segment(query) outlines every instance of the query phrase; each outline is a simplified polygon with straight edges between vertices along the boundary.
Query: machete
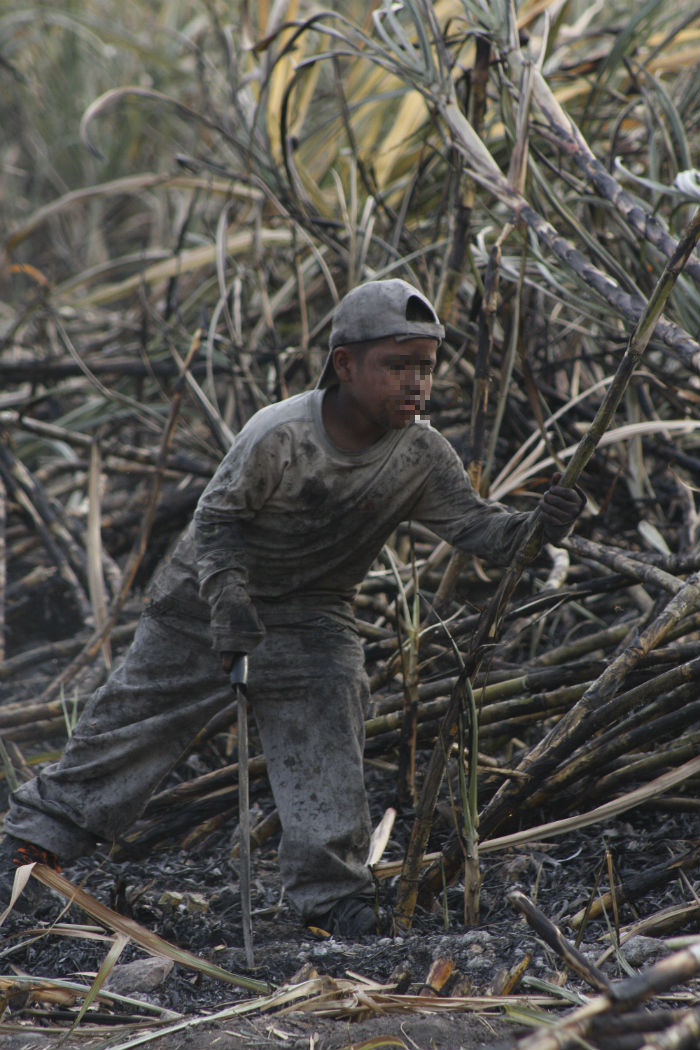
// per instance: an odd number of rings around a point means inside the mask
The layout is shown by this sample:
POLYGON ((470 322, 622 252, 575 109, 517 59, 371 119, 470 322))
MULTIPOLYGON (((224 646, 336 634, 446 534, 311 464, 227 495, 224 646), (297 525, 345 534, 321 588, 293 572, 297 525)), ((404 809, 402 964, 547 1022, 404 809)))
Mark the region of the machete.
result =
POLYGON ((240 856, 239 880, 242 916, 243 937, 247 967, 254 968, 253 938, 251 904, 250 837, 248 750, 247 679, 247 655, 236 656, 231 667, 230 676, 231 686, 237 701, 239 810, 240 856))

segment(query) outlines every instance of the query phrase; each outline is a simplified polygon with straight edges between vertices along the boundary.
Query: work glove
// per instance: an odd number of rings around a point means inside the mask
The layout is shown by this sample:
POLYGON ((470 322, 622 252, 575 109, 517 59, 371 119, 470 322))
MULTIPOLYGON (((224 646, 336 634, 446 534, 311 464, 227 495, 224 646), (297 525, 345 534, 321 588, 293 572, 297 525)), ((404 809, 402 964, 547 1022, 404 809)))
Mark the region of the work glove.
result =
POLYGON ((586 498, 580 487, 570 488, 559 484, 561 473, 557 472, 552 475, 550 486, 541 499, 540 504, 545 539, 549 542, 555 544, 561 541, 569 532, 586 505, 586 498))

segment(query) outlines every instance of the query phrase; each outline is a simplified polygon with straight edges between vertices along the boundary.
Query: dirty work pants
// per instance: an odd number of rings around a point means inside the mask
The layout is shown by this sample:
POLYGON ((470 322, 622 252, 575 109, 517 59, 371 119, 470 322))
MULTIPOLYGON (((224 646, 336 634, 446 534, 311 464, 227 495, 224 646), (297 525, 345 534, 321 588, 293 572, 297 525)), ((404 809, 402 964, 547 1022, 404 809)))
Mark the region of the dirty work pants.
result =
MULTIPOLYGON (((320 914, 341 897, 369 893, 372 879, 365 864, 371 828, 363 778, 364 715, 369 694, 361 644, 354 632, 322 616, 311 623, 269 629, 265 639, 250 656, 248 694, 266 756, 268 773, 283 830, 279 854, 280 869, 287 896, 305 920, 320 914)), ((6 831, 55 852, 65 863, 93 850, 97 842, 113 843, 141 813, 149 797, 201 729, 232 702, 230 686, 208 641, 174 629, 151 616, 143 616, 125 659, 88 703, 58 763, 46 767, 39 776, 15 790, 5 822, 6 831)))

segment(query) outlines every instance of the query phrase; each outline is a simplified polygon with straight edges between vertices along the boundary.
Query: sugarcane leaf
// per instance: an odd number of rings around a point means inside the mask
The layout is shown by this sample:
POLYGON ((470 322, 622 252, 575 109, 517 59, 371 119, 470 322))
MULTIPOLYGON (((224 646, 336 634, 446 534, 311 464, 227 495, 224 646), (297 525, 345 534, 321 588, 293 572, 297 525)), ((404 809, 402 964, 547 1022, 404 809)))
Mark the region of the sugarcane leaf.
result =
POLYGON ((152 955, 162 955, 187 968, 195 970, 213 978, 257 992, 266 992, 269 988, 267 983, 243 976, 234 974, 187 951, 171 944, 130 918, 123 916, 104 905, 58 872, 42 864, 36 864, 29 873, 45 885, 67 898, 70 903, 75 903, 92 917, 116 933, 131 940, 152 955))

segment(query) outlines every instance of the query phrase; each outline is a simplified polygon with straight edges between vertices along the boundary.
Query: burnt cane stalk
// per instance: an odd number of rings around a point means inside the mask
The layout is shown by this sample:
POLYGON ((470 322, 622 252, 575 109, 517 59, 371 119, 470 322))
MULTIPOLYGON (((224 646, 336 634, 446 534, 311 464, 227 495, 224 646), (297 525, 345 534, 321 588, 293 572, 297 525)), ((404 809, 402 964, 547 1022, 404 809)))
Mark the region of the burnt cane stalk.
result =
MULTIPOLYGON (((508 602, 524 570, 540 552, 543 536, 541 516, 535 511, 531 525, 510 567, 506 570, 495 595, 482 615, 454 689, 432 753, 397 891, 396 924, 402 928, 410 928, 418 895, 421 863, 432 824, 435 807, 460 709, 461 679, 474 674, 482 659, 485 649, 496 641, 500 631, 508 602)), ((668 261, 647 305, 637 323, 616 373, 590 427, 579 443, 561 478, 561 485, 574 487, 610 424, 631 378, 641 359, 678 277, 700 237, 700 208, 690 222, 673 255, 668 261)), ((501 809, 504 815, 510 810, 510 795, 522 794, 522 788, 509 784, 502 789, 501 809)))
MULTIPOLYGON (((481 815, 490 832, 499 825, 513 810, 521 798, 530 795, 534 783, 539 784, 549 776, 563 758, 588 737, 594 726, 601 725, 604 709, 615 705, 616 701, 611 699, 628 673, 638 665, 641 657, 657 645, 666 635, 669 629, 700 604, 700 572, 689 579, 653 622, 633 639, 584 694, 579 702, 562 718, 550 732, 523 760, 518 768, 519 780, 517 788, 507 786, 496 794, 481 815)), ((689 664, 676 670, 691 676, 689 664)))
POLYGON ((108 618, 86 643, 82 651, 64 671, 54 679, 40 697, 41 702, 52 699, 97 653, 116 624, 146 551, 148 541, 154 521, 164 475, 167 467, 168 454, 178 420, 190 365, 199 348, 201 340, 201 330, 197 329, 190 344, 175 387, 161 441, 148 504, 142 519, 140 530, 125 567, 120 590, 113 603, 108 618))
MULTIPOLYGON (((501 237, 491 250, 486 272, 479 321, 479 335, 472 401, 470 436, 470 459, 468 474, 476 491, 480 493, 487 403, 489 366, 493 347, 501 258, 501 237)), ((488 78, 491 49, 488 40, 477 37, 475 65, 470 79, 469 116, 471 125, 478 133, 482 127, 486 105, 486 86, 488 78)), ((475 194, 476 183, 468 178, 466 193, 468 205, 457 215, 465 220, 461 229, 457 226, 448 264, 448 275, 450 303, 455 300, 467 247, 467 238, 475 194)), ((466 561, 466 555, 454 550, 435 595, 435 603, 438 609, 450 597, 466 561)), ((440 298, 447 301, 447 293, 440 298)))
POLYGON ((465 698, 468 703, 468 715, 469 743, 467 748, 468 760, 468 777, 465 783, 464 772, 464 740, 465 732, 463 707, 459 717, 460 763, 461 796, 463 821, 462 832, 464 840, 465 857, 464 872, 464 923, 470 925, 477 925, 479 920, 480 892, 481 885, 479 864, 478 841, 478 800, 477 796, 478 780, 477 776, 479 719, 473 691, 468 677, 464 682, 465 698))
MULTIPOLYGON (((497 307, 501 257, 500 237, 490 253, 485 277, 483 299, 479 321, 479 335, 473 387, 470 433, 470 460, 467 473, 475 491, 480 492, 485 440, 486 414, 488 402, 489 372, 494 340, 494 330, 497 307)), ((435 595, 435 603, 438 609, 451 596, 461 572, 468 561, 468 556, 460 551, 454 551, 435 595)))
POLYGON ((658 741, 675 738, 690 746, 687 757, 697 753, 697 734, 691 731, 700 714, 700 702, 692 700, 697 693, 697 682, 692 682, 674 691, 669 701, 678 706, 673 710, 658 715, 657 710, 666 702, 666 698, 660 698, 651 711, 648 707, 639 715, 648 714, 647 723, 628 729, 624 724, 619 734, 611 733, 608 739, 597 750, 594 744, 587 752, 559 770, 527 800, 528 811, 536 811, 543 800, 566 799, 566 806, 570 811, 590 802, 592 798, 609 797, 621 788, 623 784, 638 782, 643 772, 649 778, 651 770, 670 767, 683 761, 677 748, 658 749, 658 741), (636 748, 648 748, 652 741, 656 749, 643 760, 643 766, 631 760, 636 748))

